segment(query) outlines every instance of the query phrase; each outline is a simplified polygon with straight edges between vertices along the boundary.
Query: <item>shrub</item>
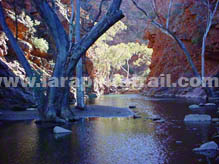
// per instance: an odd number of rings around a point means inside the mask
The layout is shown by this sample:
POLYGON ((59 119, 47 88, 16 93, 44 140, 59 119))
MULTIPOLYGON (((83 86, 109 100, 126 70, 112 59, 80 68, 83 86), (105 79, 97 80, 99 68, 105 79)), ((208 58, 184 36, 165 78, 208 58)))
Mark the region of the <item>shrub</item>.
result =
POLYGON ((45 52, 45 54, 48 50, 49 49, 48 42, 42 38, 38 38, 36 37, 32 39, 32 42, 35 48, 38 48, 41 52, 45 52))

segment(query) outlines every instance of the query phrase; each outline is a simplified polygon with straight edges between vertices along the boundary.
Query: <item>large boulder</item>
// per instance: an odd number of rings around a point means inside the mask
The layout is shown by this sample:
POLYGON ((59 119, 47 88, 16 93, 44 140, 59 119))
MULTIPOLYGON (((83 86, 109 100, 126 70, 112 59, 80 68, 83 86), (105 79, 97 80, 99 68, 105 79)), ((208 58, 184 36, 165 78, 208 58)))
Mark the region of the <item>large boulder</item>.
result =
POLYGON ((202 114, 188 114, 190 115, 186 115, 184 119, 184 122, 210 122, 211 120, 211 116, 210 115, 202 114))
POLYGON ((73 132, 67 129, 61 128, 63 127, 56 126, 55 128, 54 126, 53 133, 58 134, 67 133, 71 133, 73 132))
POLYGON ((214 150, 218 150, 218 145, 213 141, 209 142, 203 144, 198 148, 194 148, 193 151, 201 151, 214 150))
POLYGON ((200 154, 210 157, 215 157, 217 153, 218 149, 218 147, 217 143, 216 143, 213 141, 209 142, 203 144, 198 148, 194 148, 193 151, 199 154, 200 154))

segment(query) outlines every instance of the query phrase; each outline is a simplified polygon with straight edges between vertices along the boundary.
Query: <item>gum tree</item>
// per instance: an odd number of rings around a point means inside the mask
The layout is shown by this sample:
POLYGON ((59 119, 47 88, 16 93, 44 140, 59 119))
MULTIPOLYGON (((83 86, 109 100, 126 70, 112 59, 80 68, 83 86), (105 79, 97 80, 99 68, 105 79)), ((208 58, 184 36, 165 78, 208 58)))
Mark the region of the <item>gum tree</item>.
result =
MULTIPOLYGON (((122 0, 113 0, 108 10, 104 16, 93 26, 89 32, 80 39, 80 41, 72 44, 70 44, 68 35, 65 30, 54 9, 49 5, 48 1, 44 0, 32 0, 35 6, 41 17, 47 25, 56 45, 57 53, 56 61, 51 80, 52 79, 58 79, 60 85, 61 83, 61 78, 71 78, 78 62, 82 56, 95 42, 99 37, 103 34, 112 26, 117 22, 123 18, 124 16, 120 8, 122 0)), ((36 94, 36 98, 38 106, 38 109, 41 115, 43 120, 50 121, 66 121, 71 120, 73 116, 71 110, 69 106, 69 90, 68 81, 67 79, 65 87, 57 86, 51 87, 53 86, 48 87, 45 93, 41 91, 40 93, 36 94)), ((2 6, 0 1, 0 18, 1 26, 8 38, 13 48, 17 55, 20 62, 24 68, 27 74, 27 76, 31 77, 36 76, 25 57, 23 52, 17 43, 12 33, 6 24, 2 6)))

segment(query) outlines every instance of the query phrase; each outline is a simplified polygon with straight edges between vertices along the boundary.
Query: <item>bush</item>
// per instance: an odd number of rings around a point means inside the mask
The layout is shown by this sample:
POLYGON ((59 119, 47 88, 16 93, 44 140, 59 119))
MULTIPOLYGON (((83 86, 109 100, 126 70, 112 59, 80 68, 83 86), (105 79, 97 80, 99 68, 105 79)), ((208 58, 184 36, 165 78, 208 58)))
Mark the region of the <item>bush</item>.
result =
POLYGON ((45 52, 45 54, 48 50, 49 49, 48 42, 42 38, 38 38, 36 37, 34 38, 33 38, 32 42, 35 48, 38 48, 41 52, 45 52))

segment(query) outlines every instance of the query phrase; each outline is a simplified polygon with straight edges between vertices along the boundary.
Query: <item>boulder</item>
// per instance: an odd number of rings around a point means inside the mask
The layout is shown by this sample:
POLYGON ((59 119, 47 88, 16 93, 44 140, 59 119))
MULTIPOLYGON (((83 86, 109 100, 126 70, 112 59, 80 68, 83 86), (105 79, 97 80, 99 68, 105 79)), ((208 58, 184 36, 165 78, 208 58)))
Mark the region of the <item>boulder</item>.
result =
POLYGON ((212 118, 212 122, 219 122, 219 118, 212 118))
POLYGON ((176 141, 176 144, 182 144, 184 142, 180 141, 176 141))
POLYGON ((202 144, 199 148, 195 148, 192 150, 197 152, 198 151, 209 151, 213 150, 217 151, 218 149, 218 145, 213 141, 209 142, 202 144))
POLYGON ((184 119, 184 122, 210 122, 211 120, 211 116, 210 115, 202 114, 188 114, 190 115, 186 115, 184 119))
POLYGON ((206 103, 205 106, 216 106, 216 104, 214 103, 206 103))
POLYGON ((201 107, 199 105, 193 104, 195 105, 191 105, 190 104, 189 109, 193 110, 191 109, 199 109, 201 107))
POLYGON ((38 109, 36 108, 28 108, 25 110, 30 111, 36 111, 38 109))
POLYGON ((54 126, 53 133, 57 134, 64 133, 71 133, 73 132, 67 129, 61 128, 63 127, 56 126, 55 128, 54 126))

